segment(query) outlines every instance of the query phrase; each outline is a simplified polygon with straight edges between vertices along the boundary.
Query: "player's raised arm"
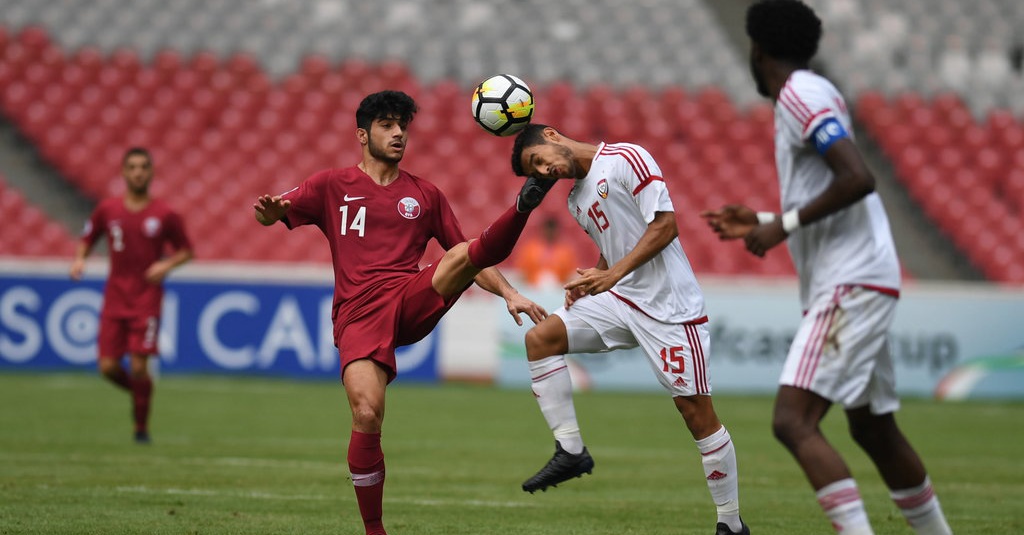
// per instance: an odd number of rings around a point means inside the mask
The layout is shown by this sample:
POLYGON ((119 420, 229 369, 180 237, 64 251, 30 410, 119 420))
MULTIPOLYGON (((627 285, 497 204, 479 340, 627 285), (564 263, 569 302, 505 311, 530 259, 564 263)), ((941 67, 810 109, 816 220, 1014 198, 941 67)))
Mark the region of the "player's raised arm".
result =
POLYGON ((282 219, 287 213, 291 205, 291 201, 284 199, 280 196, 272 196, 268 194, 264 194, 257 199, 253 206, 255 210, 255 217, 258 222, 265 226, 271 225, 282 219))

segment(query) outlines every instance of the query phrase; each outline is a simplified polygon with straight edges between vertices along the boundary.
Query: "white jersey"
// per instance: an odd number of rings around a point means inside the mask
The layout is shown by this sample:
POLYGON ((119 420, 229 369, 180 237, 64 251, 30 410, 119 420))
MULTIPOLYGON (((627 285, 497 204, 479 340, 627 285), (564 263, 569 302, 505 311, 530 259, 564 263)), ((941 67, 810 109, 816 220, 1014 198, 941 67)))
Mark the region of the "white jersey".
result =
MULTIPOLYGON (((599 249, 610 267, 633 250, 657 212, 675 212, 660 169, 649 153, 640 146, 625 143, 609 144, 601 143, 586 177, 577 180, 568 198, 568 208, 599 249)), ((651 259, 623 278, 610 290, 613 294, 650 317, 663 323, 680 324, 705 317, 704 298, 691 267, 677 238, 651 259)))
MULTIPOLYGON (((887 217, 879 194, 872 193, 847 208, 794 231, 788 238, 788 246, 800 279, 801 301, 804 310, 820 296, 832 293, 837 286, 848 284, 860 285, 896 294, 900 286, 900 269, 887 217)), ((780 185, 781 208, 783 212, 802 207, 820 195, 834 179, 833 173, 811 139, 818 128, 834 119, 852 136, 852 123, 843 97, 830 81, 808 70, 797 70, 789 77, 775 104, 775 156, 780 185)))

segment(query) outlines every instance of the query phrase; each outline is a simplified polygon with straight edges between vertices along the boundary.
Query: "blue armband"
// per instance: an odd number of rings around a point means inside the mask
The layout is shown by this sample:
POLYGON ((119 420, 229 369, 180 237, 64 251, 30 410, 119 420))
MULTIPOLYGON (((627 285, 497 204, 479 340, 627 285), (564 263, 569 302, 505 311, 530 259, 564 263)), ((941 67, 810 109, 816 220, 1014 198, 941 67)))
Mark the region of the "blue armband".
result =
POLYGON ((834 117, 829 117, 820 123, 813 132, 811 138, 819 154, 824 154, 833 144, 841 139, 850 137, 848 133, 841 123, 834 117))

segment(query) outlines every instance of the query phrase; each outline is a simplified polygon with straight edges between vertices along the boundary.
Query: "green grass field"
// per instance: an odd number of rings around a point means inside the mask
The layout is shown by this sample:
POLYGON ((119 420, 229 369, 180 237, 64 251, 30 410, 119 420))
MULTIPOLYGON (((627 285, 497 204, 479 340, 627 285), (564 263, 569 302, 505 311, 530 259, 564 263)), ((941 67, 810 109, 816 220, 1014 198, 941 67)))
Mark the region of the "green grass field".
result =
MULTIPOLYGON (((363 534, 345 462, 349 418, 342 388, 339 384, 260 379, 167 377, 158 382, 152 421, 153 445, 140 447, 132 442, 128 397, 92 375, 0 374, 0 534, 129 533, 162 534, 363 534)), ((582 393, 576 399, 585 439, 597 463, 594 474, 533 496, 520 491, 520 483, 548 460, 554 445, 530 392, 472 385, 420 386, 395 385, 390 389, 384 435, 388 477, 385 493, 385 521, 391 534, 684 535, 712 533, 715 519, 695 447, 667 397, 651 393, 582 393)), ((978 402, 951 404, 906 400, 899 421, 925 459, 954 531, 959 534, 1024 534, 1024 404, 978 402)), ((717 410, 731 430, 739 452, 742 513, 756 535, 832 533, 798 467, 769 434, 770 397, 717 396, 717 410)), ((825 427, 854 470, 878 534, 911 534, 865 456, 848 440, 840 414, 831 414, 825 427)))

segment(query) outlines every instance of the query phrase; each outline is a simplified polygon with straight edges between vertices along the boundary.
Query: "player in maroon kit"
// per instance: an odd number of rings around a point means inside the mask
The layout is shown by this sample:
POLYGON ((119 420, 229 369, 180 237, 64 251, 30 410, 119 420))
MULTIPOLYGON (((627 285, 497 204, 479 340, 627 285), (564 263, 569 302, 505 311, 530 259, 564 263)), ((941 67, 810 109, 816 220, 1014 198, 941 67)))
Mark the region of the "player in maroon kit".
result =
POLYGON ((278 196, 262 195, 254 205, 256 219, 265 226, 281 220, 291 229, 306 224, 317 225, 330 242, 335 274, 335 294, 332 314, 335 342, 341 357, 342 377, 352 415, 352 428, 347 459, 360 511, 367 535, 386 534, 381 518, 385 468, 380 436, 384 414, 386 386, 397 376, 394 348, 423 339, 472 282, 506 300, 507 308, 521 326, 520 313, 525 313, 536 323, 548 315, 544 309, 519 294, 493 266, 507 258, 533 210, 550 187, 528 179, 515 203, 476 239, 467 242, 445 196, 435 185, 398 168, 408 143, 408 127, 417 109, 413 99, 400 91, 384 91, 366 96, 356 113, 356 136, 362 147, 362 161, 353 167, 317 172, 296 188, 278 196), (442 258, 420 271, 418 266, 429 240, 434 238, 446 251, 442 258))
POLYGON ((192 248, 181 217, 164 202, 150 197, 148 190, 154 174, 152 158, 147 149, 135 147, 128 150, 122 159, 122 174, 128 187, 124 197, 110 198, 99 203, 86 225, 70 271, 71 278, 79 281, 84 271, 85 259, 99 238, 106 235, 110 258, 110 272, 105 288, 98 336, 99 370, 109 380, 132 394, 136 443, 149 443, 148 422, 153 384, 148 372, 147 359, 157 353, 157 338, 163 292, 162 283, 169 272, 192 258, 192 248), (130 360, 130 374, 122 367, 122 358, 127 352, 130 360), (168 245, 174 252, 169 256, 163 256, 168 245))

